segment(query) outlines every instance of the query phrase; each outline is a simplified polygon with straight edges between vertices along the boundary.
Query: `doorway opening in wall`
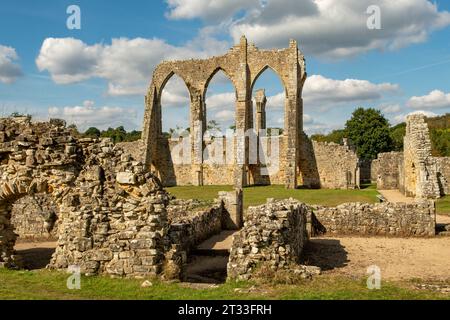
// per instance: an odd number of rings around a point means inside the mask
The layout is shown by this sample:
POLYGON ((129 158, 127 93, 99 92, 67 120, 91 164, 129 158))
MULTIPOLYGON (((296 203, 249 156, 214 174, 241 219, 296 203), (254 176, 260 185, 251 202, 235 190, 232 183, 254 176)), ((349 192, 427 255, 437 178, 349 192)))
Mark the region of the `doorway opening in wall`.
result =
POLYGON ((14 231, 18 236, 14 247, 20 260, 21 267, 28 270, 43 269, 49 264, 56 247, 58 225, 57 214, 57 208, 52 201, 51 196, 44 194, 38 194, 34 195, 27 195, 19 199, 13 204, 11 214, 11 223, 14 227, 14 231))
MULTIPOLYGON (((257 149, 253 157, 250 153, 248 176, 247 175, 248 185, 260 185, 283 184, 283 182, 279 175, 282 143, 282 137, 285 127, 285 111, 286 91, 280 77, 270 66, 265 66, 255 79, 252 85, 252 105, 251 126, 254 130, 257 138, 257 149)), ((252 152, 252 147, 249 151, 252 152)))

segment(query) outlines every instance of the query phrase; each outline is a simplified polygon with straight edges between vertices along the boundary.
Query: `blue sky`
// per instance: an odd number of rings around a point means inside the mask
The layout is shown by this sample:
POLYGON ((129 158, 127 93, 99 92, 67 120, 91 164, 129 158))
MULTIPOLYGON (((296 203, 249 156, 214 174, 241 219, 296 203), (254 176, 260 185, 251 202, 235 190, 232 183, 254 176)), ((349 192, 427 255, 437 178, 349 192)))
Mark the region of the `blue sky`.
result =
MULTIPOLYGON (((141 129, 145 89, 149 84, 153 68, 163 59, 179 59, 223 54, 243 33, 261 49, 287 46, 290 38, 296 39, 305 55, 309 77, 304 90, 305 129, 308 133, 323 132, 342 127, 357 106, 380 108, 394 125, 411 112, 424 112, 430 115, 439 115, 450 111, 450 2, 418 0, 387 1, 343 0, 228 0, 106 1, 102 0, 68 1, 2 0, 0 8, 0 115, 5 116, 15 111, 31 113, 35 118, 61 117, 83 130, 90 126, 105 127, 123 125, 128 129, 141 129), (66 25, 68 5, 78 5, 81 10, 81 30, 69 30, 66 25), (381 30, 369 30, 366 25, 367 17, 366 8, 375 3, 380 9, 381 30)), ((225 128, 232 124, 234 109, 232 85, 220 73, 212 81, 207 94, 208 119, 217 121, 225 128)), ((187 90, 179 80, 173 77, 166 87, 163 98, 163 127, 187 126, 188 108, 187 90)), ((268 96, 268 121, 270 126, 282 126, 283 110, 282 86, 276 75, 268 71, 261 76, 255 88, 265 88, 268 96)))

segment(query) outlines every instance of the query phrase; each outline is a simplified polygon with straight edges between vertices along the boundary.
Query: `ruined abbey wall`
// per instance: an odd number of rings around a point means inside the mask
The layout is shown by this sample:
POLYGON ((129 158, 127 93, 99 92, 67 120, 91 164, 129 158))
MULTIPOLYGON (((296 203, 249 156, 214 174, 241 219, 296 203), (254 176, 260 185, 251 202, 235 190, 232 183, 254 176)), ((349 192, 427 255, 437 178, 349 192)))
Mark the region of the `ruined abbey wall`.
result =
POLYGON ((372 176, 374 177, 377 184, 377 188, 380 190, 400 189, 400 174, 399 169, 403 164, 403 152, 390 152, 388 153, 379 153, 377 159, 373 160, 372 165, 372 176))
POLYGON ((299 180, 301 184, 307 187, 314 188, 345 189, 349 189, 358 188, 360 184, 359 165, 359 160, 355 152, 350 146, 331 143, 312 141, 304 134, 302 147, 300 151, 300 173, 299 180))
POLYGON ((406 134, 404 140, 404 152, 399 152, 383 153, 379 154, 377 159, 372 162, 372 176, 376 177, 377 185, 377 189, 398 189, 407 196, 418 198, 423 198, 434 199, 449 193, 448 182, 450 179, 450 161, 446 158, 436 158, 431 155, 431 144, 428 127, 425 120, 425 116, 420 114, 407 116, 407 123, 406 134))
MULTIPOLYGON (((242 37, 240 43, 233 47, 224 55, 201 60, 171 61, 166 61, 158 65, 153 75, 146 99, 146 108, 144 117, 143 138, 145 149, 145 162, 148 167, 157 172, 165 170, 167 161, 169 146, 165 143, 160 143, 163 135, 161 120, 161 94, 168 80, 175 74, 184 80, 190 94, 190 130, 191 136, 189 151, 191 155, 190 168, 190 185, 201 185, 207 183, 208 172, 210 168, 204 166, 203 151, 205 143, 204 138, 204 133, 206 129, 206 113, 205 96, 210 81, 219 70, 223 71, 229 78, 235 87, 236 95, 235 125, 238 132, 245 132, 249 129, 254 128, 253 118, 252 93, 254 84, 258 78, 267 68, 271 68, 280 78, 286 92, 284 129, 283 136, 285 146, 280 157, 281 161, 282 183, 291 188, 297 187, 298 159, 298 152, 301 133, 303 129, 303 111, 302 90, 306 75, 304 56, 299 50, 296 41, 292 40, 288 48, 280 50, 260 50, 242 37)), ((252 169, 248 160, 249 151, 248 142, 243 139, 239 139, 236 144, 235 159, 242 155, 242 161, 237 161, 232 165, 232 175, 228 174, 229 168, 225 170, 227 176, 232 177, 233 185, 239 188, 249 184, 248 180, 252 169)), ((179 180, 185 180, 184 175, 188 175, 187 168, 183 168, 183 175, 179 180)))

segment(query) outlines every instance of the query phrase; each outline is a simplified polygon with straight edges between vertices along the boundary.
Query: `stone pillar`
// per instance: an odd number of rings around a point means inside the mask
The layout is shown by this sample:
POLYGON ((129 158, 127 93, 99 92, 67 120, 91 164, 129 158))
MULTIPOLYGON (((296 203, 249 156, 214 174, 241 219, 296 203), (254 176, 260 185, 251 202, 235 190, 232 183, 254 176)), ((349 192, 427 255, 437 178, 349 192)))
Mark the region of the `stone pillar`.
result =
POLYGON ((222 217, 222 228, 228 230, 237 230, 243 227, 243 194, 242 189, 235 189, 235 191, 227 192, 219 192, 219 200, 222 201, 223 206, 224 210, 222 217))
POLYGON ((241 80, 237 85, 236 119, 236 131, 237 135, 236 144, 236 161, 234 171, 234 184, 236 188, 241 188, 247 185, 247 176, 246 172, 248 164, 248 138, 245 137, 245 131, 251 126, 251 114, 250 110, 252 106, 251 104, 250 81, 249 73, 247 63, 247 39, 243 36, 240 41, 240 77, 237 77, 241 80))
POLYGON ((297 187, 297 173, 298 157, 297 148, 299 124, 300 100, 299 76, 298 49, 296 40, 291 40, 289 49, 291 51, 289 59, 290 60, 289 75, 290 80, 287 84, 287 92, 285 110, 285 130, 284 134, 286 138, 285 160, 284 164, 285 178, 285 184, 286 188, 293 189, 297 187))
POLYGON ((261 129, 266 129, 266 104, 267 100, 264 89, 261 89, 257 90, 255 95, 256 105, 255 125, 254 127, 258 136, 261 129))
POLYGON ((191 144, 191 153, 192 185, 197 186, 203 185, 203 153, 204 145, 203 136, 206 129, 204 126, 205 119, 205 115, 203 111, 204 107, 203 98, 202 100, 203 95, 200 93, 196 94, 191 94, 190 116, 191 118, 190 122, 191 144))

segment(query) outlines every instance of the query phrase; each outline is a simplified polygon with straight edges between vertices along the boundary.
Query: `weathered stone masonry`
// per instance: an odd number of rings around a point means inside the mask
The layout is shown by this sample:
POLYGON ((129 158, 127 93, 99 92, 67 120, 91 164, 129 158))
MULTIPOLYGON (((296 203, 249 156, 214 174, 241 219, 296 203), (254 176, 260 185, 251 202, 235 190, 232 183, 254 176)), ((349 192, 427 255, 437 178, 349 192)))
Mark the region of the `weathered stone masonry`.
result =
MULTIPOLYGON (((284 130, 282 138, 281 170, 283 174, 283 183, 290 188, 295 188, 297 184, 297 173, 299 169, 298 155, 300 136, 302 132, 303 104, 301 96, 303 86, 306 76, 304 57, 297 47, 296 41, 292 40, 288 48, 281 50, 260 50, 253 45, 247 43, 246 37, 242 37, 240 43, 234 47, 225 55, 203 60, 195 60, 164 62, 156 67, 146 99, 146 108, 144 118, 143 140, 146 148, 145 159, 146 164, 157 172, 164 170, 169 163, 165 161, 161 163, 157 158, 166 155, 168 150, 160 150, 164 145, 162 138, 161 109, 161 94, 167 81, 175 74, 184 80, 190 94, 191 162, 187 169, 191 174, 191 184, 196 185, 208 184, 208 175, 204 174, 203 153, 203 134, 206 129, 206 115, 205 96, 209 82, 220 69, 229 77, 236 90, 236 129, 245 131, 253 127, 252 94, 253 86, 260 74, 270 67, 279 75, 286 93, 284 130)), ((248 162, 248 142, 237 142, 236 153, 245 152, 244 163, 235 163, 232 167, 233 184, 238 188, 247 185, 248 170, 258 170, 254 165, 250 168, 248 162)))
POLYGON ((425 116, 420 114, 407 116, 407 123, 406 134, 404 140, 404 152, 399 152, 383 153, 379 154, 377 159, 372 162, 372 176, 376 178, 378 189, 398 189, 406 195, 412 197, 434 199, 449 193, 450 169, 450 163, 449 158, 439 158, 431 156, 431 144, 428 127, 425 120, 425 116))

